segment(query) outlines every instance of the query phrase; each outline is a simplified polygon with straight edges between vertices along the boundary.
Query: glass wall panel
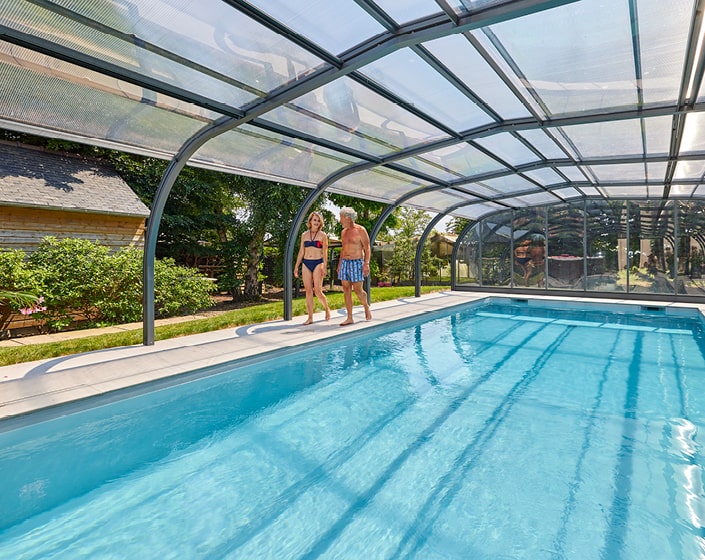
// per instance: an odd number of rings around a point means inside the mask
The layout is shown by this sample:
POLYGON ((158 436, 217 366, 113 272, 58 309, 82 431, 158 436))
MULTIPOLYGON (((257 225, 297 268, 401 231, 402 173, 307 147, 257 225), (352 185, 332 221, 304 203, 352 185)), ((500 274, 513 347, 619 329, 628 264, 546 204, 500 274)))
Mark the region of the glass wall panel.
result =
MULTIPOLYGON (((584 215, 582 204, 554 206, 548 209, 548 260, 547 258, 548 288, 554 288, 572 290, 585 290, 584 231, 584 215)), ((603 260, 599 256, 588 259, 588 267, 595 271, 603 260)))
POLYGON ((641 293, 673 294, 675 292, 672 271, 674 252, 674 239, 673 202, 664 203, 659 201, 649 202, 629 203, 628 281, 630 293, 641 293))
POLYGON ((545 224, 546 210, 542 207, 534 207, 515 211, 512 222, 514 241, 514 256, 513 260, 514 286, 540 288, 545 288, 546 258, 546 239, 545 235, 546 229, 545 224))
POLYGON ((626 292, 626 276, 624 270, 624 263, 620 264, 620 260, 625 260, 626 250, 626 204, 622 201, 588 200, 586 206, 587 234, 586 239, 587 261, 593 263, 589 269, 586 279, 586 289, 590 291, 611 292, 626 292), (620 273, 624 274, 620 280, 620 273), (623 250, 620 255, 620 246, 623 250))
POLYGON ((481 223, 476 223, 463 238, 458 240, 459 244, 454 265, 456 276, 455 280, 457 285, 462 286, 480 286, 480 265, 481 261, 480 248, 480 237, 481 223))
POLYGON ((678 293, 705 296, 705 201, 688 201, 679 201, 678 220, 679 241, 678 248, 678 293))
POLYGON ((511 216, 508 212, 494 216, 482 222, 481 237, 481 285, 486 286, 496 286, 509 287, 511 283, 511 271, 512 267, 511 250, 511 237, 510 220, 511 216))

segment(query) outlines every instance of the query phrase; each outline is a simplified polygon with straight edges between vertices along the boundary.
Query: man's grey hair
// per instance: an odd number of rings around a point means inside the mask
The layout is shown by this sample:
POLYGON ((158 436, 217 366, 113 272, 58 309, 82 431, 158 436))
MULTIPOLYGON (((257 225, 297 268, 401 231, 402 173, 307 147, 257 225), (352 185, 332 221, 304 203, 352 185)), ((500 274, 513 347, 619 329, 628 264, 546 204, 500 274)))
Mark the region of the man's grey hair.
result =
POLYGON ((347 206, 340 209, 340 215, 350 217, 354 222, 357 218, 357 212, 352 208, 347 206))

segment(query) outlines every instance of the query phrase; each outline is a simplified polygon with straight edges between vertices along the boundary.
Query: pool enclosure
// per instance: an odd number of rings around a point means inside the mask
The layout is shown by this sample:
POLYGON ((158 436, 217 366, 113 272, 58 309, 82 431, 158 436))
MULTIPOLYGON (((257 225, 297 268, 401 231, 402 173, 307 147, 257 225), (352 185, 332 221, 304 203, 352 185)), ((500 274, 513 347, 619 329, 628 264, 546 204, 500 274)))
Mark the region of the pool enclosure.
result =
MULTIPOLYGON (((702 250, 699 221, 705 170, 703 0, 206 0, 0 0, 0 127, 162 158, 170 161, 149 214, 144 263, 144 344, 154 343, 154 256, 162 211, 175 180, 185 164, 305 186, 311 192, 291 223, 284 275, 289 278, 297 235, 310 206, 325 190, 388 204, 381 221, 400 205, 422 209, 435 215, 421 242, 444 215, 471 221, 456 245, 452 287, 615 292, 697 297, 702 250)), ((287 283, 284 314, 291 319, 292 288, 287 283)))

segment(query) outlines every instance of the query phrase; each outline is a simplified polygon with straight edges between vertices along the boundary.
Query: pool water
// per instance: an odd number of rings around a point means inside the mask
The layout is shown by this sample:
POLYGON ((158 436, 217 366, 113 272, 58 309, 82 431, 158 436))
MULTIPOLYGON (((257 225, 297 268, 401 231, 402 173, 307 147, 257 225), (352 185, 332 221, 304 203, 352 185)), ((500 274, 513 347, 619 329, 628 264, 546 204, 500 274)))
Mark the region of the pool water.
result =
POLYGON ((379 559, 692 559, 705 557, 702 429, 705 421, 705 366, 702 323, 695 315, 665 316, 657 309, 581 311, 520 303, 473 305, 392 327, 242 364, 227 371, 200 372, 186 383, 0 432, 0 558, 379 559))

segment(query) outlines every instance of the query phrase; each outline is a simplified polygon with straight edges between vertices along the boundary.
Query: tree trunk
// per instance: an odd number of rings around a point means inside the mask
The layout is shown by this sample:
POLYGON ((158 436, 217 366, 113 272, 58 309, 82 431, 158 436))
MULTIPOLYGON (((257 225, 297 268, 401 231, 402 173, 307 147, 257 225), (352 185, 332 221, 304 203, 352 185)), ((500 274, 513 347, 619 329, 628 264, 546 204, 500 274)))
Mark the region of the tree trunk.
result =
POLYGON ((255 231, 251 240, 248 246, 248 252, 247 269, 245 279, 244 294, 244 299, 250 301, 258 301, 261 297, 259 286, 259 282, 258 278, 265 232, 263 231, 255 231))

